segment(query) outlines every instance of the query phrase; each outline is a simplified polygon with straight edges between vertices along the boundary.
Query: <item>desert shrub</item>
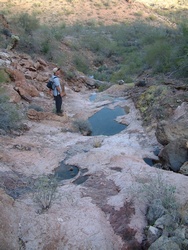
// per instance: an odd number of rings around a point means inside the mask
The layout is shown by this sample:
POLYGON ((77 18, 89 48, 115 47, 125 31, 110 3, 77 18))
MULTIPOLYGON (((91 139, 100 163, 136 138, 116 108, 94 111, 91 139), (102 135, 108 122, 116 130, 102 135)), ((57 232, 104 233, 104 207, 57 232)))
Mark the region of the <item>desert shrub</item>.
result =
MULTIPOLYGON (((176 188, 172 185, 167 183, 164 179, 161 174, 157 173, 156 177, 148 182, 145 182, 145 179, 142 180, 142 178, 136 177, 137 181, 143 185, 138 187, 140 188, 132 189, 134 194, 135 195, 143 202, 144 202, 149 206, 152 202, 153 200, 157 199, 161 200, 162 204, 164 207, 173 217, 175 220, 178 216, 178 204, 176 200, 175 194, 176 188)), ((151 179, 150 177, 147 178, 151 179)))
POLYGON ((121 69, 121 64, 114 64, 114 66, 109 67, 105 64, 104 64, 99 67, 98 67, 97 71, 95 71, 93 72, 94 78, 101 81, 112 82, 113 82, 112 75, 113 77, 114 72, 119 72, 121 69))
POLYGON ((2 129, 6 131, 9 131, 13 129, 17 129, 19 126, 18 127, 18 122, 20 122, 20 118, 19 112, 14 104, 8 102, 8 97, 7 97, 4 95, 0 95, 0 129, 2 129))
POLYGON ((93 75, 96 80, 103 81, 109 81, 110 80, 110 76, 104 71, 100 72, 99 71, 95 71, 94 73, 93 71, 93 75))
POLYGON ((146 24, 144 26, 145 28, 145 32, 143 28, 142 30, 142 34, 140 31, 139 36, 140 40, 140 44, 144 46, 148 45, 155 44, 155 42, 159 40, 162 41, 167 41, 167 35, 166 31, 167 31, 166 27, 161 27, 163 26, 156 27, 150 26, 146 24))
POLYGON ((99 92, 102 92, 108 89, 110 87, 105 84, 100 84, 99 88, 98 89, 99 92))
POLYGON ((109 68, 105 65, 103 65, 99 67, 98 70, 93 72, 92 74, 96 80, 109 82, 111 79, 111 75, 113 74, 114 70, 113 66, 112 68, 109 68))
POLYGON ((28 106, 28 109, 33 109, 39 112, 42 112, 43 110, 43 108, 35 104, 32 104, 28 106))
POLYGON ((0 34, 0 47, 2 48, 6 48, 8 44, 8 41, 4 35, 0 34))
POLYGON ((37 19, 35 15, 30 15, 27 13, 21 13, 21 14, 14 17, 12 21, 15 23, 16 23, 17 28, 19 31, 19 33, 24 34, 31 35, 31 33, 35 30, 39 28, 40 24, 39 20, 37 19))
POLYGON ((47 39, 45 39, 45 40, 41 42, 41 50, 39 50, 43 53, 41 54, 48 55, 50 53, 51 47, 50 41, 47 39))
POLYGON ((79 120, 75 120, 73 123, 73 125, 76 131, 79 131, 81 134, 86 135, 90 135, 92 131, 91 132, 91 127, 90 123, 86 120, 78 119, 79 120))
POLYGON ((99 138, 95 138, 93 141, 93 147, 96 148, 100 148, 102 145, 102 140, 99 138))
POLYGON ((24 46, 23 51, 25 47, 25 49, 31 54, 35 53, 36 54, 41 54, 45 56, 47 60, 54 61, 55 63, 54 59, 56 58, 56 54, 60 56, 61 52, 59 51, 58 42, 56 38, 55 37, 54 38, 55 34, 52 29, 46 26, 39 26, 41 27, 31 33, 33 34, 32 35, 29 42, 27 43, 30 45, 30 49, 29 47, 27 48, 28 45, 24 46))
POLYGON ((54 37, 53 36, 51 29, 45 26, 41 27, 33 32, 34 42, 33 44, 39 54, 40 53, 47 55, 51 49, 54 37))
POLYGON ((16 29, 17 34, 20 38, 20 40, 17 47, 16 48, 22 52, 24 52, 30 54, 38 53, 40 49, 40 48, 39 44, 36 43, 37 39, 37 38, 34 33, 35 31, 39 29, 40 25, 40 23, 38 19, 37 19, 35 15, 31 15, 24 13, 21 14, 16 16, 15 15, 12 19, 12 23, 16 24, 15 31, 16 29))
POLYGON ((97 21, 94 19, 89 19, 91 20, 87 20, 86 24, 87 26, 96 27, 97 25, 97 21))
POLYGON ((58 184, 57 180, 54 178, 50 178, 46 176, 40 176, 35 182, 35 186, 34 193, 33 197, 35 202, 39 205, 42 211, 44 211, 50 208, 51 205, 53 200, 56 198, 56 191, 58 184))
POLYGON ((61 24, 55 27, 53 27, 52 32, 52 33, 54 37, 57 41, 61 41, 64 33, 65 27, 66 29, 66 25, 63 21, 61 24))
POLYGON ((62 51, 61 53, 55 48, 51 50, 51 57, 53 61, 56 65, 61 65, 62 67, 65 66, 70 63, 68 55, 66 52, 67 51, 62 51))
POLYGON ((122 65, 121 68, 120 67, 119 71, 114 71, 112 75, 111 76, 111 82, 117 82, 118 80, 122 80, 126 83, 129 83, 133 81, 132 76, 133 72, 135 74, 139 68, 135 68, 135 66, 134 62, 131 62, 133 63, 122 65), (131 66, 132 64, 132 68, 131 70, 131 66), (135 72, 134 70, 135 69, 135 72))
POLYGON ((3 83, 9 82, 10 80, 10 79, 7 73, 6 73, 4 69, 0 69, 0 84, 3 83))
POLYGON ((90 64, 88 59, 79 53, 78 53, 76 54, 75 54, 73 58, 73 62, 77 70, 86 74, 89 74, 90 69, 89 68, 89 64, 90 64))
POLYGON ((175 72, 178 77, 180 76, 187 77, 188 75, 188 67, 187 69, 188 61, 188 27, 187 22, 184 21, 180 26, 181 35, 178 36, 176 42, 176 51, 175 62, 176 68, 177 70, 175 72))
POLYGON ((170 68, 170 57, 171 53, 173 50, 172 45, 167 42, 162 40, 158 40, 153 44, 148 46, 146 49, 145 54, 146 52, 145 61, 149 67, 151 67, 156 73, 159 72, 167 72, 170 68))
POLYGON ((93 64, 97 67, 101 66, 102 65, 103 65, 105 57, 104 59, 104 56, 98 56, 93 60, 93 64))
POLYGON ((92 34, 92 33, 88 35, 83 37, 82 40, 82 46, 86 48, 95 53, 100 52, 101 50, 102 44, 101 40, 98 36, 94 37, 92 34))
POLYGON ((70 70, 66 70, 68 71, 64 72, 64 79, 68 80, 68 81, 72 80, 76 77, 76 73, 70 70))
POLYGON ((91 31, 86 34, 87 35, 82 36, 81 41, 82 47, 84 47, 95 53, 100 53, 98 54, 103 55, 108 58, 114 54, 116 54, 116 42, 108 38, 108 36, 106 36, 101 33, 102 34, 98 33, 96 36, 96 31, 92 31, 91 29, 91 31))

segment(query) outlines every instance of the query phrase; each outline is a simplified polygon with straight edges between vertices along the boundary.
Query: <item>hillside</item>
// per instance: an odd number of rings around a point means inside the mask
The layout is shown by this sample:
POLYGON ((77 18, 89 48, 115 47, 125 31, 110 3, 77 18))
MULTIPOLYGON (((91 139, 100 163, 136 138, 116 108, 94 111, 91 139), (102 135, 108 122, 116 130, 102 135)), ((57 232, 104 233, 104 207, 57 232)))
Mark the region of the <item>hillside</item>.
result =
MULTIPOLYGON (((187 56, 188 28, 186 20, 188 8, 188 3, 183 0, 164 1, 158 0, 149 1, 145 0, 129 1, 105 0, 81 1, 77 0, 57 1, 0 1, 1 11, 7 19, 10 29, 20 36, 20 40, 15 50, 30 56, 34 59, 39 57, 48 62, 51 68, 58 65, 63 71, 63 80, 75 91, 80 91, 84 85, 89 85, 93 78, 91 89, 96 87, 99 91, 103 91, 110 86, 119 83, 136 86, 127 90, 135 105, 141 113, 144 125, 155 129, 159 121, 170 118, 177 107, 181 104, 188 101, 187 85, 188 73, 187 65, 188 61, 187 56)), ((8 45, 8 39, 2 35, 0 43, 3 49, 8 45)))
POLYGON ((36 15, 39 19, 41 23, 50 25, 51 26, 63 23, 69 24, 82 23, 87 23, 93 21, 99 24, 107 25, 111 24, 115 24, 133 21, 137 19, 145 20, 146 18, 150 19, 153 14, 156 14, 157 11, 173 20, 175 15, 176 21, 182 16, 186 17, 188 9, 188 3, 183 0, 179 1, 175 0, 170 1, 152 0, 132 0, 128 1, 124 0, 115 0, 111 1, 107 0, 93 0, 89 1, 73 0, 62 0, 54 1, 48 0, 44 1, 34 0, 17 0, 3 1, 0 2, 0 7, 1 11, 6 15, 8 19, 13 16, 23 13, 27 13, 36 15))

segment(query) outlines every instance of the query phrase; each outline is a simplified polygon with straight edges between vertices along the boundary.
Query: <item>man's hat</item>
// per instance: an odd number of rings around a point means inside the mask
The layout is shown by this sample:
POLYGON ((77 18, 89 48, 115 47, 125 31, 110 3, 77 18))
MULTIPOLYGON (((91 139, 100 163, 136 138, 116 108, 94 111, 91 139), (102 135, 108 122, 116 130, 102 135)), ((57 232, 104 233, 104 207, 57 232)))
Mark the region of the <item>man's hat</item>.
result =
POLYGON ((56 67, 53 69, 53 73, 55 73, 61 69, 56 67))

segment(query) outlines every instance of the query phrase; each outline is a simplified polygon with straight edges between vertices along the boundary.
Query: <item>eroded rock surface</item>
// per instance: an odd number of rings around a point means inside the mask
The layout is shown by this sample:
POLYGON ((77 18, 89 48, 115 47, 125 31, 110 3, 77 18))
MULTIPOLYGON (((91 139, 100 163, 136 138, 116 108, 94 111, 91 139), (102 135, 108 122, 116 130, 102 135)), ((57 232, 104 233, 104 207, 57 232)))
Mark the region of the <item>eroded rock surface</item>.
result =
MULTIPOLYGON (((158 159, 153 150, 159 145, 155 137, 154 131, 147 132, 143 126, 141 117, 133 102, 125 94, 127 87, 121 85, 113 86, 105 92, 97 94, 96 101, 90 101, 89 97, 93 91, 81 86, 78 91, 74 91, 72 87, 66 86, 66 96, 63 100, 64 117, 58 117, 53 112, 54 102, 45 89, 45 78, 47 66, 42 60, 34 63, 23 56, 22 65, 16 65, 17 70, 21 70, 21 66, 25 65, 28 70, 35 72, 36 69, 40 69, 40 75, 45 77, 34 78, 35 73, 29 77, 27 72, 27 80, 21 77, 23 81, 33 81, 33 86, 38 86, 39 96, 31 97, 31 104, 36 104, 43 108, 43 112, 26 108, 29 119, 24 122, 29 129, 18 136, 1 135, 0 140, 0 176, 1 184, 0 193, 1 223, 0 238, 2 249, 24 249, 28 250, 35 249, 80 249, 84 250, 93 249, 111 250, 128 249, 141 249, 143 240, 145 237, 144 232, 147 222, 145 215, 148 205, 140 192, 143 185, 152 183, 162 175, 166 184, 173 184, 176 188, 177 201, 183 206, 188 199, 187 186, 187 176, 151 167, 144 162, 144 157, 158 159), (111 108, 118 106, 125 107, 129 112, 125 115, 117 118, 118 120, 128 127, 120 133, 112 136, 84 136, 73 129, 73 122, 78 119, 86 120, 96 112, 107 106, 111 108), (53 176, 55 168, 62 162, 79 167, 80 171, 76 177, 59 182, 50 204, 46 209, 42 209, 36 198, 45 199, 45 189, 39 192, 34 183, 42 176, 53 176), (82 183, 76 184, 75 179, 88 175, 82 183), (42 84, 35 79, 43 79, 42 84), (118 100, 114 101, 115 97, 123 97, 118 100)), ((29 106, 28 100, 22 99, 24 108, 29 106)), ((161 238, 158 239, 157 246, 161 244, 161 238)), ((187 214, 183 212, 185 222, 187 214)))

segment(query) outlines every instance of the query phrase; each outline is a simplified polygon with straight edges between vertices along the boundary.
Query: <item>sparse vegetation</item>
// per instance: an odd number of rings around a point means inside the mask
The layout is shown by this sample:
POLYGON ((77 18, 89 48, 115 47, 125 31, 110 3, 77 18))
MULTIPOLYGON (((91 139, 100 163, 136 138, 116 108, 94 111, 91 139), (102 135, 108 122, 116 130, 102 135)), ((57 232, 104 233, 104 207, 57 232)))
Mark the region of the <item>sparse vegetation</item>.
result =
MULTIPOLYGON (((101 23, 99 24, 97 20, 89 17, 85 24, 80 22, 68 26, 65 21, 59 22, 52 27, 40 23, 35 13, 30 15, 23 13, 12 18, 11 22, 17 24, 17 30, 21 38, 18 49, 29 54, 41 54, 45 56, 47 60, 50 60, 63 66, 67 65, 67 60, 69 57, 69 64, 74 65, 76 69, 87 75, 93 75, 97 80, 115 82, 120 79, 129 82, 142 71, 146 69, 153 69, 153 74, 160 73, 171 73, 174 77, 179 76, 188 77, 188 71, 186 70, 188 49, 187 47, 188 35, 187 19, 177 19, 178 22, 176 28, 165 24, 155 25, 157 21, 157 15, 153 16, 150 14, 146 20, 149 20, 149 24, 140 20, 137 22, 116 24, 106 26, 101 23), (67 44, 68 50, 72 50, 72 56, 65 50, 59 50, 60 43, 68 36, 71 42, 67 44), (103 59, 98 63, 99 57, 103 59), (91 64, 95 61, 94 66, 91 64)), ((103 1, 102 3, 94 2, 91 4, 105 6, 109 8, 111 2, 107 1, 103 1)), ((33 3, 39 8, 39 2, 33 3)), ((72 1, 66 3, 71 5, 72 1)))
POLYGON ((47 176, 42 176, 36 180, 35 183, 35 188, 33 197, 35 202, 40 206, 41 212, 43 212, 48 209, 49 209, 52 203, 56 196, 56 191, 58 184, 57 180, 54 178, 50 178, 47 176))
POLYGON ((93 142, 93 146, 94 148, 98 148, 101 147, 102 144, 102 140, 99 138, 95 138, 93 142))
POLYGON ((43 108, 35 104, 32 104, 28 106, 28 109, 33 109, 39 112, 42 112, 43 110, 43 108))
POLYGON ((9 103, 8 99, 9 98, 2 94, 0 96, 0 129, 2 129, 8 132, 8 131, 15 130, 19 128, 20 117, 19 113, 14 104, 9 103))
POLYGON ((6 73, 4 69, 0 69, 0 85, 6 83, 10 81, 8 74, 6 73))
POLYGON ((5 71, 4 69, 0 69, 0 129, 1 129, 7 132, 13 130, 15 130, 19 128, 19 124, 21 120, 21 117, 19 111, 16 106, 12 103, 9 102, 9 100, 8 96, 6 96, 3 86, 6 82, 6 85, 10 80, 9 76, 8 75, 5 71))
POLYGON ((86 135, 90 135, 91 133, 91 127, 90 123, 86 120, 85 120, 77 119, 79 120, 75 120, 73 124, 74 127, 77 132, 78 130, 81 134, 86 135))
MULTIPOLYGON (((167 209, 171 214, 177 213, 177 211, 178 205, 176 201, 175 194, 176 189, 175 186, 168 184, 164 179, 161 174, 157 173, 156 178, 154 180, 147 183, 143 183, 142 187, 139 187, 139 191, 138 189, 137 191, 142 201, 144 200, 148 206, 152 203, 153 200, 157 199, 161 200, 162 204, 166 210, 167 209)), ((142 183, 142 179, 139 179, 138 177, 138 182, 142 183)))
POLYGON ((78 53, 76 53, 73 59, 73 63, 75 67, 77 70, 86 74, 89 74, 90 70, 89 65, 89 61, 87 60, 88 59, 78 53))

